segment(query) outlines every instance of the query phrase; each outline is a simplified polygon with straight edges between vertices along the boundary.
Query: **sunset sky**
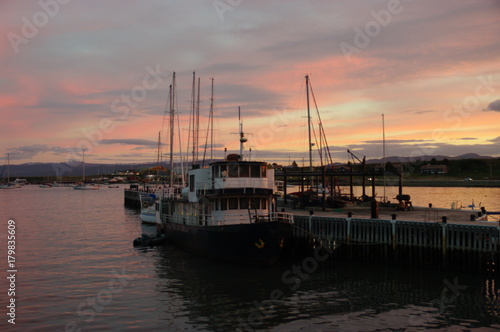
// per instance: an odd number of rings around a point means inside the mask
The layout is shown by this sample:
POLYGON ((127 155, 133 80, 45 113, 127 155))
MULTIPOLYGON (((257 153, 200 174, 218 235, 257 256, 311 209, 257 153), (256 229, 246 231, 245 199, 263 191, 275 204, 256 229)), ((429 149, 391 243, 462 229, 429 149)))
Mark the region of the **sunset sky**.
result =
MULTIPOLYGON (((252 159, 286 164, 294 160, 301 164, 308 156, 305 76, 309 75, 315 98, 334 161, 347 161, 347 148, 366 158, 382 158, 382 113, 384 117, 387 156, 456 155, 471 153, 500 157, 500 2, 493 0, 413 1, 403 0, 329 1, 199 0, 195 1, 41 0, 39 1, 0 1, 0 108, 1 112, 0 151, 3 165, 8 153, 12 164, 80 160, 84 148, 86 161, 97 163, 141 163, 155 160, 158 131, 166 138, 165 113, 172 73, 176 71, 177 103, 183 154, 187 150, 192 78, 193 71, 201 78, 200 145, 205 143, 210 97, 210 78, 214 77, 215 157, 223 157, 225 147, 230 154, 238 150, 238 105, 241 111, 252 159)), ((311 111, 316 134, 318 122, 314 102, 311 95, 311 111)), ((163 154, 168 152, 168 142, 163 141, 163 154)))

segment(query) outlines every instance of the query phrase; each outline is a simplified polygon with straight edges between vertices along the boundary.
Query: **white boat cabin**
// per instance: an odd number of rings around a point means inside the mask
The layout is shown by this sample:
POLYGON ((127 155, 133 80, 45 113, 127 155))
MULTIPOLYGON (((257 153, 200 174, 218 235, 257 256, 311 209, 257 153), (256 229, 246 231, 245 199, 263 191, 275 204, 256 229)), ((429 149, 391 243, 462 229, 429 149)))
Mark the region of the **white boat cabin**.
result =
POLYGON ((240 161, 239 155, 229 155, 226 160, 211 163, 209 167, 203 168, 194 168, 188 172, 188 186, 182 190, 182 200, 177 202, 169 201, 173 204, 170 209, 171 221, 175 223, 183 223, 187 225, 209 226, 248 223, 259 221, 269 221, 275 218, 276 207, 275 198, 273 194, 276 190, 274 178, 274 169, 268 167, 265 162, 251 161, 240 161))

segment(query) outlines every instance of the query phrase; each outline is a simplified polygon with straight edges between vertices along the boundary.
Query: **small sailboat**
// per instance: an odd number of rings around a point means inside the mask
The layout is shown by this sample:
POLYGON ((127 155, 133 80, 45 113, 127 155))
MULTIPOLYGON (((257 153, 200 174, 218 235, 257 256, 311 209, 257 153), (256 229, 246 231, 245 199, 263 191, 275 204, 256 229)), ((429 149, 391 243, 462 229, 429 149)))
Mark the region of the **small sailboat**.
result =
POLYGON ((156 214, 155 205, 156 195, 152 193, 141 193, 140 195, 140 199, 141 209, 140 218, 143 223, 151 224, 155 225, 156 223, 156 214))
POLYGON ((5 168, 7 171, 6 181, 1 183, 0 185, 0 189, 12 189, 19 188, 14 184, 10 183, 9 172, 9 154, 7 154, 7 158, 6 165, 2 170, 2 174, 5 168))
POLYGON ((97 186, 92 184, 85 184, 85 165, 84 154, 84 150, 82 150, 82 161, 83 159, 82 170, 83 175, 82 178, 82 182, 73 186, 73 189, 78 190, 95 190, 99 189, 99 188, 98 184, 97 186))
MULTIPOLYGON (((140 218, 143 223, 156 224, 156 217, 155 202, 157 198, 156 194, 152 193, 140 192, 140 203, 141 209, 140 218)), ((156 177, 155 192, 157 192, 158 186, 159 172, 161 168, 160 162, 161 150, 161 131, 158 135, 157 158, 157 166, 153 168, 156 170, 156 177)))

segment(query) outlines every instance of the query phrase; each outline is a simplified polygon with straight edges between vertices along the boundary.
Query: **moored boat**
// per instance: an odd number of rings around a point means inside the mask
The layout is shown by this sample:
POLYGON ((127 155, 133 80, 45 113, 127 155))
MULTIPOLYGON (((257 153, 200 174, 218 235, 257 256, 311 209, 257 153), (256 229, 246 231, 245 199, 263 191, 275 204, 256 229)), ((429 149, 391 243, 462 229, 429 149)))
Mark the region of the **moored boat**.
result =
POLYGON ((208 168, 194 168, 188 172, 189 184, 184 189, 180 198, 164 195, 157 203, 157 224, 158 232, 172 242, 184 248, 202 255, 231 262, 269 266, 275 263, 291 235, 293 217, 290 213, 277 212, 274 182, 274 169, 268 168, 266 162, 242 161, 238 155, 230 155, 226 160, 211 163, 208 168))
POLYGON ((77 183, 74 187, 73 185, 73 189, 78 190, 96 190, 100 188, 100 186, 98 185, 91 184, 85 183, 85 155, 84 151, 86 151, 82 149, 82 181, 81 183, 77 183))
POLYGON ((7 158, 6 165, 2 168, 2 172, 0 173, 0 177, 2 176, 5 169, 7 170, 7 175, 5 179, 2 179, 2 181, 0 184, 0 189, 13 189, 22 187, 19 184, 10 182, 9 173, 9 165, 10 167, 9 158, 9 154, 7 154, 7 158))
POLYGON ((155 201, 156 197, 154 194, 150 193, 145 193, 141 192, 139 198, 140 196, 140 203, 141 207, 140 218, 143 223, 152 224, 156 224, 156 218, 155 201))
POLYGON ((73 189, 78 190, 96 190, 100 188, 99 185, 90 184, 80 183, 73 186, 73 189))
POLYGON ((242 161, 243 145, 247 140, 244 136, 241 121, 240 123, 240 154, 229 154, 224 161, 215 161, 204 167, 194 164, 187 174, 187 187, 183 188, 181 194, 174 190, 164 191, 156 202, 156 219, 158 235, 163 236, 169 241, 193 252, 209 257, 226 261, 253 265, 268 266, 275 264, 291 237, 293 220, 293 215, 285 212, 277 212, 276 195, 276 186, 274 178, 274 169, 269 167, 265 161, 242 161))

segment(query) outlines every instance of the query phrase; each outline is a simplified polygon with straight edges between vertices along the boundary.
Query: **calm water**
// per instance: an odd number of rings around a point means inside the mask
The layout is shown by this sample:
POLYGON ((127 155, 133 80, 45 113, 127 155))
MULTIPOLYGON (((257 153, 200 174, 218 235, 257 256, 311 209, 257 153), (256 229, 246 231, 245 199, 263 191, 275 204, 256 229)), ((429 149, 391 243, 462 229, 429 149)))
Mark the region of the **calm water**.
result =
MULTIPOLYGON (((153 233, 153 229, 140 225, 137 212, 123 208, 123 190, 106 188, 96 191, 78 191, 67 188, 40 189, 34 185, 14 190, 0 190, 0 250, 2 262, 0 289, 0 329, 26 331, 102 330, 227 331, 241 330, 300 331, 483 331, 500 329, 500 307, 499 286, 495 279, 481 275, 376 266, 364 264, 328 261, 309 268, 308 272, 294 270, 294 266, 302 266, 302 259, 284 261, 272 268, 260 268, 232 265, 197 257, 171 246, 159 248, 137 249, 132 246, 132 240, 145 231, 153 233), (6 240, 8 219, 16 221, 16 328, 7 322, 8 289, 6 240)), ((449 198, 460 197, 466 189, 448 188, 424 188, 425 192, 444 190, 449 198)), ((484 197, 499 196, 498 189, 480 189, 484 197)))

